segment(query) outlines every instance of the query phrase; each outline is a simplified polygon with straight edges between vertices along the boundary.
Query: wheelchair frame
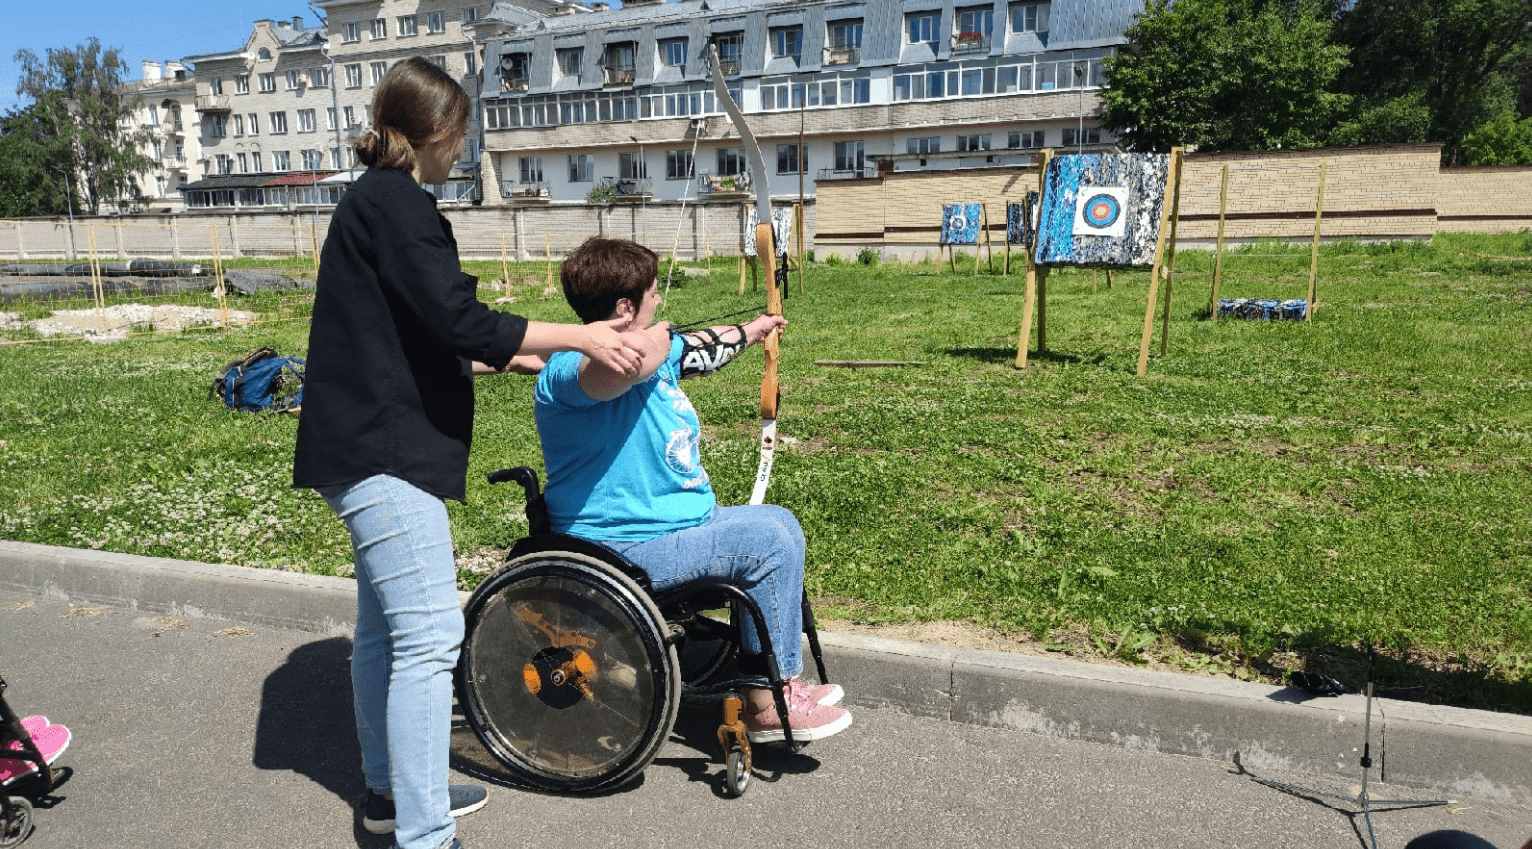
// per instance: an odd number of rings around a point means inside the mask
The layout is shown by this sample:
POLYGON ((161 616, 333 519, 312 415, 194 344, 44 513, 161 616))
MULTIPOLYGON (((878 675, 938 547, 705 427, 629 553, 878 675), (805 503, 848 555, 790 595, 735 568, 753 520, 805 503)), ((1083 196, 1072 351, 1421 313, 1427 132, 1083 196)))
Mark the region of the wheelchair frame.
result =
MULTIPOLYGON (((0 677, 0 749, 8 759, 30 762, 36 766, 36 771, 12 780, 13 784, 29 784, 37 788, 36 795, 45 795, 53 789, 55 780, 53 770, 34 742, 18 716, 10 708, 3 695, 7 685, 0 677), (11 748, 11 743, 19 743, 19 750, 11 748)), ((24 796, 9 796, 5 786, 0 786, 0 849, 8 849, 20 845, 33 832, 32 805, 24 796)))
MULTIPOLYGON (((725 764, 725 790, 737 797, 748 788, 752 766, 749 738, 739 717, 743 700, 738 688, 761 684, 761 676, 714 680, 737 650, 738 623, 748 618, 760 639, 762 663, 789 749, 799 752, 807 743, 793 740, 782 678, 764 614, 742 589, 722 579, 702 579, 656 592, 644 570, 601 544, 553 532, 536 472, 526 466, 490 473, 491 484, 514 480, 525 490, 530 534, 513 545, 504 564, 481 583, 465 607, 465 637, 454 679, 459 704, 473 732, 489 753, 518 779, 539 788, 560 792, 593 792, 618 786, 639 774, 652 761, 673 726, 679 704, 723 698, 723 718, 717 733, 725 764), (732 612, 728 623, 703 614, 725 606, 732 612), (678 650, 699 649, 683 663, 678 650), (504 667, 522 664, 521 675, 504 667)), ((805 593, 802 619, 820 680, 828 681, 811 607, 805 593)))

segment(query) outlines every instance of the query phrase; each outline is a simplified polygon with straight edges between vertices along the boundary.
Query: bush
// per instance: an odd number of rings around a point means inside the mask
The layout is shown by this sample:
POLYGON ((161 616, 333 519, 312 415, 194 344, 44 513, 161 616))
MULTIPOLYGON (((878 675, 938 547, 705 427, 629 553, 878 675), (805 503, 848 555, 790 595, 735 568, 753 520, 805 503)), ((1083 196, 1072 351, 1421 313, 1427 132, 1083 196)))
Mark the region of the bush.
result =
POLYGON ((829 252, 825 258, 825 264, 832 267, 841 265, 844 263, 844 259, 836 252, 829 252))
POLYGON ((871 248, 865 248, 857 253, 857 262, 862 265, 867 266, 874 266, 878 264, 880 257, 878 252, 871 248))

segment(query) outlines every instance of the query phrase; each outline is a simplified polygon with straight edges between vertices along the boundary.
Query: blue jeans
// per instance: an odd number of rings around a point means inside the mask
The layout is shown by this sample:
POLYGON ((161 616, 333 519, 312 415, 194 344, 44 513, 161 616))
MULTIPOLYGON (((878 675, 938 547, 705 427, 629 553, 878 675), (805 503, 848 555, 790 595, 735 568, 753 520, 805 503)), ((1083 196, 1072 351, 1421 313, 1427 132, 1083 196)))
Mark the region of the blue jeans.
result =
POLYGON ((451 723, 452 677, 464 633, 464 621, 456 590, 456 574, 447 513, 443 501, 399 479, 381 474, 347 486, 323 488, 320 493, 350 530, 356 566, 358 605, 352 660, 354 705, 365 782, 372 791, 393 794, 396 812, 395 840, 399 849, 435 849, 452 841, 456 828, 449 814, 448 776, 451 723))
MULTIPOLYGON (((716 507, 707 523, 638 543, 604 543, 632 561, 648 574, 656 592, 704 577, 721 578, 740 587, 762 609, 782 676, 789 679, 802 673, 802 605, 806 547, 805 537, 795 516, 785 508, 770 504, 716 507)), ((744 652, 760 654, 760 642, 747 617, 741 624, 744 652)))

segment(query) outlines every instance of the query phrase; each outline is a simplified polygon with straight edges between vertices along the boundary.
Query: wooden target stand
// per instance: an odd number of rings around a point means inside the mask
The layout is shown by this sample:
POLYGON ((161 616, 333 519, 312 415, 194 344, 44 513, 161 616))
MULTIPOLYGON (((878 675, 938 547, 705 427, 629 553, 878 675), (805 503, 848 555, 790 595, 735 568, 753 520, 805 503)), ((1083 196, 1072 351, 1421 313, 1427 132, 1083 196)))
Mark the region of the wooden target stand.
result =
MULTIPOLYGON (((974 263, 972 273, 978 275, 980 262, 985 250, 988 249, 988 260, 987 267, 988 271, 993 272, 993 248, 987 215, 987 205, 980 202, 980 226, 974 243, 975 251, 974 263)), ((956 274, 955 249, 958 243, 947 243, 941 246, 945 248, 951 272, 956 274)))
MULTIPOLYGON (((804 277, 803 270, 805 265, 804 228, 803 205, 795 204, 793 208, 793 221, 789 229, 789 241, 796 239, 797 245, 796 255, 798 274, 798 288, 801 296, 804 292, 804 277)), ((757 269, 764 261, 759 258, 759 237, 757 237, 757 255, 746 255, 742 249, 739 267, 739 294, 745 294, 746 270, 748 266, 752 292, 759 288, 757 269)), ((794 253, 790 250, 785 252, 790 258, 794 253)), ((743 207, 747 210, 751 207, 747 204, 743 207)), ((758 223, 756 232, 760 232, 758 223)))
MULTIPOLYGON (((1164 356, 1168 349, 1168 335, 1174 262, 1175 229, 1179 214, 1180 179, 1184 148, 1173 148, 1166 179, 1165 201, 1162 205, 1136 373, 1139 377, 1146 374, 1149 348, 1152 336, 1155 311, 1162 275, 1165 283, 1165 294, 1162 323, 1160 355, 1164 356)), ((1034 314, 1037 322, 1037 351, 1039 355, 1047 353, 1046 316, 1048 266, 1038 266, 1035 261, 1035 246, 1030 246, 1025 253, 1025 274, 1023 315, 1019 335, 1015 368, 1024 369, 1028 366, 1030 340, 1034 314)), ((1040 151, 1038 166, 1039 205, 1042 203, 1047 165, 1054 153, 1050 148, 1040 151)))

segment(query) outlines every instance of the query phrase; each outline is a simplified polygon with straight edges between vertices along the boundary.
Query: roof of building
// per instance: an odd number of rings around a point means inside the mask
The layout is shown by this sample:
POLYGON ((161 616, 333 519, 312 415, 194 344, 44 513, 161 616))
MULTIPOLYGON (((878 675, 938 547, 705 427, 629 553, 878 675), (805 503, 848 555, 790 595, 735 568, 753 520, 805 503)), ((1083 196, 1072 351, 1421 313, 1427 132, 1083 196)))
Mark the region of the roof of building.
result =
POLYGON ((333 175, 335 171, 317 171, 315 172, 288 173, 267 180, 259 184, 266 187, 283 186, 310 185, 333 175))
POLYGON ((274 176, 270 174, 248 174, 234 175, 230 174, 210 176, 181 186, 181 191, 196 190, 212 190, 253 188, 262 186, 274 176))

